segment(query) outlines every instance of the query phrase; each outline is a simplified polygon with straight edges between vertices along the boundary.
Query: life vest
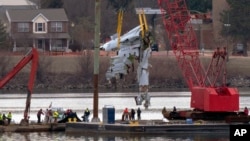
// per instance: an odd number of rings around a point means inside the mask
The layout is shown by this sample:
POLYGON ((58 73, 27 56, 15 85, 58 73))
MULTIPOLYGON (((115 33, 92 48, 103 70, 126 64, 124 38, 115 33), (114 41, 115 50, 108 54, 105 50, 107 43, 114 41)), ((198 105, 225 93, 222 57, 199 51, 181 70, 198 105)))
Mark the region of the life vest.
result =
POLYGON ((124 113, 128 113, 128 109, 126 108, 125 107, 124 113))

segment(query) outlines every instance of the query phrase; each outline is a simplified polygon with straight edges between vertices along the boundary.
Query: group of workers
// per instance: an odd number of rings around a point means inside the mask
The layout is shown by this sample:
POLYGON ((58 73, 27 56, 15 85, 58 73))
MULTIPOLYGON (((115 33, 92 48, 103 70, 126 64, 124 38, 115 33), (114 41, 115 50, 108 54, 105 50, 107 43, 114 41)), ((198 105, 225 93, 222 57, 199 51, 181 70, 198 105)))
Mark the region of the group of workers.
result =
POLYGON ((12 117, 12 113, 10 112, 8 112, 7 116, 4 114, 0 113, 0 125, 9 125, 11 123, 12 117))
MULTIPOLYGON (((43 115, 45 114, 45 122, 48 123, 52 123, 53 118, 54 119, 54 123, 57 123, 57 119, 59 118, 59 114, 57 110, 53 111, 50 109, 46 109, 46 112, 44 113, 42 109, 40 109, 37 113, 37 123, 41 123, 41 115, 43 115)), ((125 108, 123 112, 122 118, 123 122, 125 120, 135 120, 135 115, 137 112, 137 119, 140 120, 141 118, 141 112, 140 108, 138 108, 136 113, 135 111, 136 110, 132 108, 130 112, 129 112, 128 108, 125 108)), ((10 112, 8 112, 7 116, 4 114, 0 113, 0 125, 9 125, 11 123, 12 117, 12 113, 10 112)), ((89 118, 90 112, 88 108, 86 108, 82 117, 84 122, 89 122, 89 118)), ((244 111, 245 115, 249 115, 247 106, 246 108, 245 106, 244 111)), ((176 112, 176 107, 174 107, 173 110, 173 112, 176 112)), ((165 110, 165 107, 164 108, 165 110)))
POLYGON ((44 113, 42 109, 40 109, 37 113, 37 123, 41 123, 41 115, 44 115, 45 114, 45 123, 52 123, 52 122, 53 118, 55 120, 53 122, 56 123, 57 123, 57 119, 59 118, 59 114, 58 111, 54 110, 56 111, 52 111, 51 109, 46 109, 46 112, 44 113))
MULTIPOLYGON (((126 121, 131 120, 135 120, 135 115, 137 112, 137 119, 140 120, 141 118, 141 109, 139 108, 135 111, 136 110, 132 108, 130 112, 129 112, 128 108, 125 108, 123 112, 122 118, 123 122, 125 119, 126 121)), ((84 122, 89 122, 89 118, 90 112, 88 108, 86 108, 84 112, 84 115, 82 117, 84 122)))
MULTIPOLYGON (((55 111, 50 110, 52 109, 46 109, 46 110, 45 114, 41 108, 39 111, 38 109, 37 116, 37 123, 40 124, 41 122, 41 116, 44 115, 45 115, 45 123, 52 123, 52 122, 56 123, 59 121, 57 121, 59 117, 59 112, 55 110, 55 111)), ((84 110, 84 115, 82 116, 83 120, 83 121, 88 122, 89 122, 89 118, 90 112, 88 108, 86 108, 85 112, 84 110)), ((63 116, 64 117, 70 116, 71 113, 73 113, 71 109, 69 109, 66 111, 65 112, 63 116)))
POLYGON ((135 120, 135 114, 137 113, 137 119, 140 120, 141 118, 141 110, 138 106, 137 112, 135 112, 135 109, 132 108, 130 112, 129 112, 128 108, 125 108, 123 112, 122 119, 122 121, 135 120))

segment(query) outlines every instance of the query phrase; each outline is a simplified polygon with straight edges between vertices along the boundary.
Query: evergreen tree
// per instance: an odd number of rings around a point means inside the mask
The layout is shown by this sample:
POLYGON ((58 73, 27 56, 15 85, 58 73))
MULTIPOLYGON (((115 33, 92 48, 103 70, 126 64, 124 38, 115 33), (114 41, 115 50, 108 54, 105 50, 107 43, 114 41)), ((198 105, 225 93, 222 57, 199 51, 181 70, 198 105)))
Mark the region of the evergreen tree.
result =
POLYGON ((61 0, 42 0, 40 1, 41 5, 41 8, 62 8, 63 6, 63 1, 61 0))
POLYGON ((186 2, 188 9, 198 11, 204 13, 208 12, 207 11, 212 9, 212 0, 186 0, 186 2))
POLYGON ((221 13, 221 21, 223 24, 221 35, 225 37, 230 37, 234 40, 243 44, 243 55, 246 56, 247 56, 247 42, 250 38, 250 16, 249 18, 250 1, 248 0, 227 0, 228 3, 230 8, 227 10, 226 10, 221 13))

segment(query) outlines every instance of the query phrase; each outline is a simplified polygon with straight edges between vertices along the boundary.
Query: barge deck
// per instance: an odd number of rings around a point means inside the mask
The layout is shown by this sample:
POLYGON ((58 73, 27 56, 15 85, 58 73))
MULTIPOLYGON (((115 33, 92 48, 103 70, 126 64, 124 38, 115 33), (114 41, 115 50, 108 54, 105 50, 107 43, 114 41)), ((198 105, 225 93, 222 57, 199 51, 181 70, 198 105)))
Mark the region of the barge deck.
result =
POLYGON ((158 121, 146 120, 148 121, 122 122, 116 122, 112 124, 104 123, 106 124, 100 123, 90 123, 82 122, 70 123, 66 123, 65 130, 66 133, 89 133, 108 134, 112 133, 117 134, 156 134, 177 133, 224 133, 229 134, 230 128, 230 124, 226 123, 199 122, 195 123, 185 123, 184 121, 180 122, 165 123, 158 121))
POLYGON ((97 134, 95 133, 102 134, 125 134, 123 135, 129 134, 133 135, 134 134, 155 134, 178 133, 216 133, 229 134, 230 130, 230 126, 233 125, 244 124, 242 123, 228 123, 221 121, 197 121, 193 122, 181 120, 177 120, 168 122, 164 122, 160 120, 151 120, 129 121, 120 121, 118 120, 113 123, 91 122, 71 122, 63 123, 41 124, 31 124, 27 126, 21 126, 18 124, 13 124, 6 126, 0 126, 0 133, 3 132, 54 132, 59 131, 67 133, 92 133, 97 134))
POLYGON ((65 131, 65 123, 54 123, 50 124, 31 124, 27 126, 21 126, 18 124, 13 124, 6 126, 0 126, 0 133, 3 132, 43 132, 60 131, 65 131))

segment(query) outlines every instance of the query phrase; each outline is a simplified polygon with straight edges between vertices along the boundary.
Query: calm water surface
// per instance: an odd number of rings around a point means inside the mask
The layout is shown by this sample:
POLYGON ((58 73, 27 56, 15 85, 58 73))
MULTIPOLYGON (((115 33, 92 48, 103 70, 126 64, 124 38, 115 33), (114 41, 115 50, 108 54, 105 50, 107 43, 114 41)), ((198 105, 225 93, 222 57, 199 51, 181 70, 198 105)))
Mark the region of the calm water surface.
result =
POLYGON ((36 132, 32 133, 8 133, 0 134, 0 140, 3 141, 229 141, 228 136, 229 135, 221 134, 178 134, 158 135, 154 135, 146 136, 148 135, 143 136, 137 135, 139 136, 133 135, 135 136, 116 136, 108 135, 110 136, 98 135, 90 135, 70 134, 66 134, 63 132, 56 132, 52 133, 48 132, 36 132))
MULTIPOLYGON (((95 141, 162 141, 229 141, 229 135, 225 134, 219 134, 214 133, 208 134, 173 134, 144 136, 112 136, 94 135, 72 134, 67 134, 63 132, 56 132, 52 133, 46 132, 32 133, 0 133, 0 141, 36 141, 40 140, 53 141, 95 141)), ((161 112, 162 108, 165 107, 170 109, 174 106, 180 109, 188 109, 190 104, 190 92, 152 92, 151 102, 151 106, 147 110, 142 106, 137 106, 133 98, 138 93, 99 93, 99 111, 98 115, 101 121, 102 119, 102 108, 106 105, 111 105, 115 107, 115 119, 121 119, 122 112, 124 108, 136 108, 141 107, 142 111, 142 119, 163 119, 161 112)), ((41 94, 33 94, 31 104, 30 120, 36 122, 36 112, 41 108, 45 110, 52 103, 52 107, 62 107, 66 109, 71 109, 77 113, 79 117, 83 114, 83 110, 88 107, 93 112, 93 93, 63 93, 55 94, 49 93, 45 94, 39 93, 41 94)), ((25 107, 26 94, 0 94, 0 113, 6 113, 11 110, 13 114, 13 122, 19 123, 23 116, 23 112, 25 107)), ((245 95, 240 97, 240 107, 242 110, 245 106, 250 107, 250 96, 245 95)), ((92 118, 90 115, 90 119, 92 118)))

